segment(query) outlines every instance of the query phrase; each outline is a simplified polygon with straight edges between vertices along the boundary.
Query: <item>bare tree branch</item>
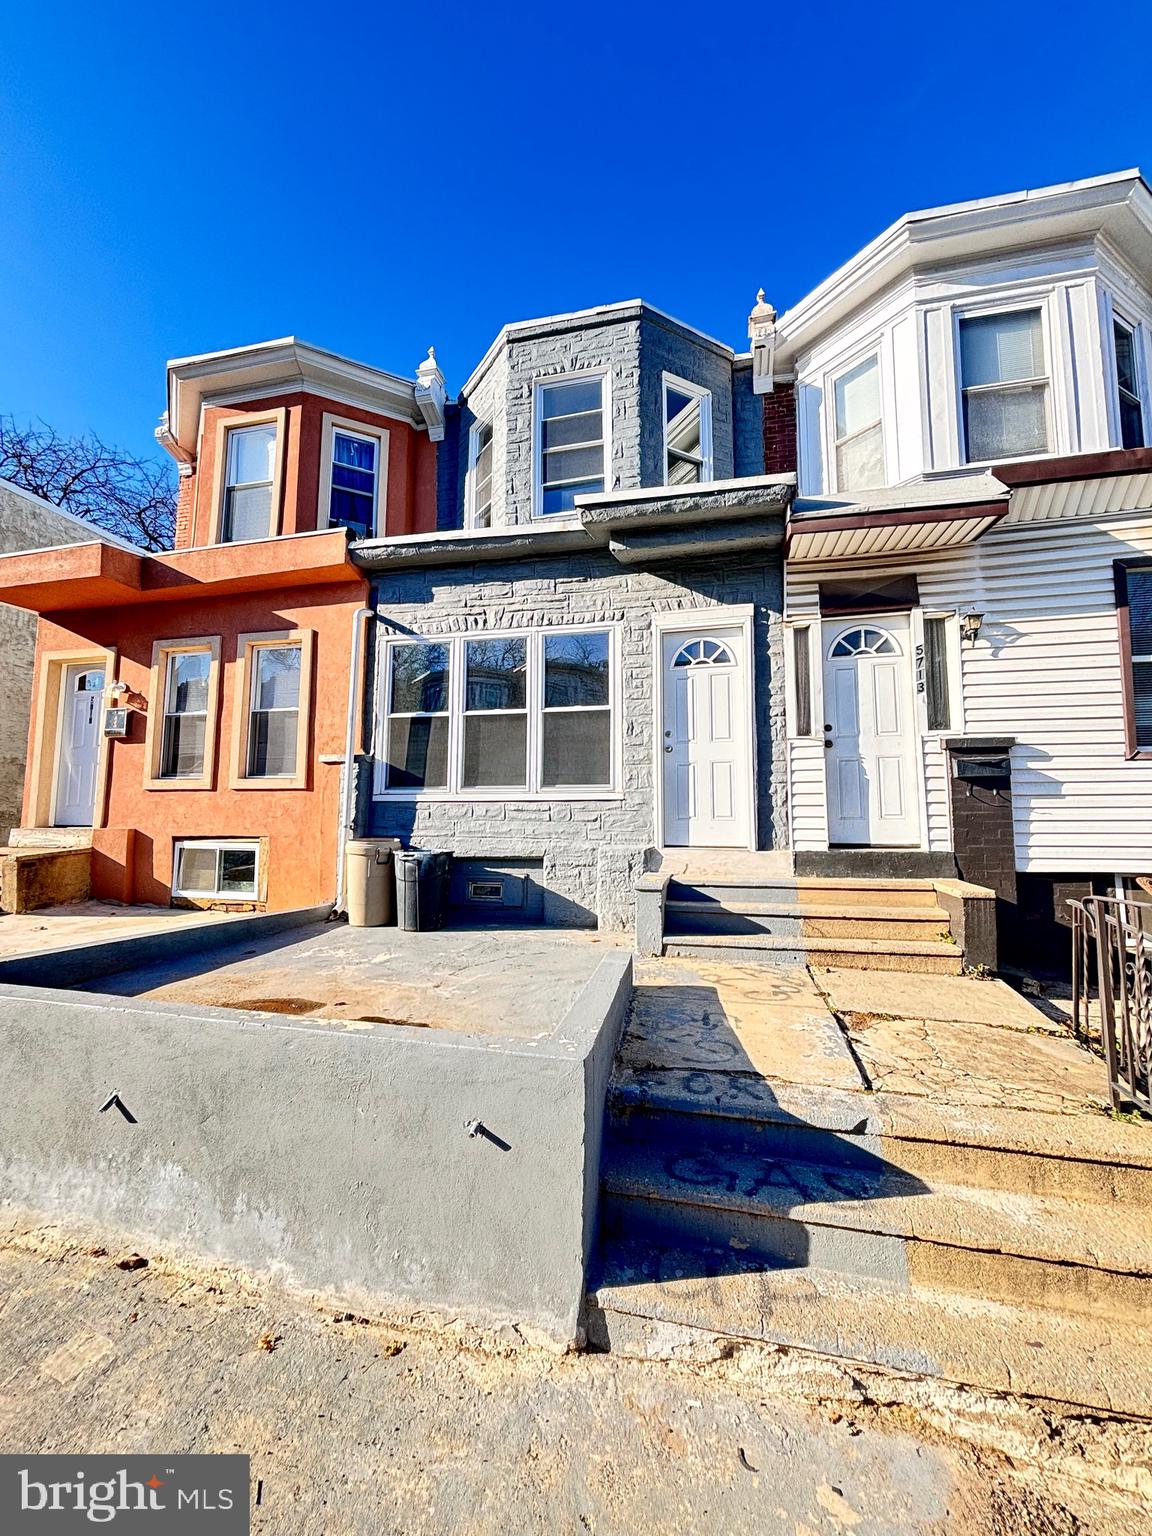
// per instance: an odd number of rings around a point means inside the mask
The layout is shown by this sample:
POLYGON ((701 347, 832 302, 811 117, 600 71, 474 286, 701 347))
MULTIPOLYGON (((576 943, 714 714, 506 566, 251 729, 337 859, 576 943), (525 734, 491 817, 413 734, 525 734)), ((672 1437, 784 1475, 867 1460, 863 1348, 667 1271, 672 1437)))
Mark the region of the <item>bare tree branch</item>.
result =
POLYGON ((108 446, 94 434, 65 438, 41 420, 22 428, 13 416, 0 415, 0 477, 104 529, 154 552, 171 548, 174 534, 177 478, 172 466, 108 446))

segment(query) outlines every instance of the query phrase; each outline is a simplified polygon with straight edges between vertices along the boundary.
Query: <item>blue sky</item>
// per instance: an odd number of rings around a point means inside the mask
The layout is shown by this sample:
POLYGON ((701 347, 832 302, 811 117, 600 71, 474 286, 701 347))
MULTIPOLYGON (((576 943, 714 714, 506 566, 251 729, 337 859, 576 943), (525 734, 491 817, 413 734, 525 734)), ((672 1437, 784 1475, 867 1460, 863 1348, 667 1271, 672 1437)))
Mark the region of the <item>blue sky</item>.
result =
POLYGON ((964 7, 730 4, 430 5, 99 5, 43 3, 6 7, 0 49, 0 409, 151 452, 168 357, 290 334, 408 375, 432 343, 455 390, 504 321, 640 296, 739 347, 758 285, 783 309, 905 210, 1152 163, 1152 101, 1136 74, 1152 40, 1152 8, 970 2, 964 7))

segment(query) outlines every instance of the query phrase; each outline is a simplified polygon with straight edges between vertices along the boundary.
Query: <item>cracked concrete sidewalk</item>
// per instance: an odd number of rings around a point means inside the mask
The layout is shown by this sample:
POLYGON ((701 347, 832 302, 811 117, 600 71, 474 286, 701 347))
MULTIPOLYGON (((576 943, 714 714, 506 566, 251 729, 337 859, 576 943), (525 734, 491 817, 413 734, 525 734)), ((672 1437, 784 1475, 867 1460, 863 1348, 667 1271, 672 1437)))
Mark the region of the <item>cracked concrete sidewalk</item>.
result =
POLYGON ((242 1452, 252 1456, 253 1531, 271 1536, 468 1532, 473 1536, 593 1533, 597 1536, 843 1536, 1026 1536, 1115 1536, 1132 1529, 1133 1505, 1052 1466, 1023 1469, 1016 1458, 958 1439, 905 1409, 886 1417, 874 1404, 790 1398, 741 1361, 642 1362, 601 1355, 561 1356, 529 1346, 512 1328, 495 1335, 423 1316, 371 1322, 222 1269, 191 1269, 152 1253, 140 1268, 120 1269, 118 1251, 24 1227, 0 1242, 0 1451, 242 1452))

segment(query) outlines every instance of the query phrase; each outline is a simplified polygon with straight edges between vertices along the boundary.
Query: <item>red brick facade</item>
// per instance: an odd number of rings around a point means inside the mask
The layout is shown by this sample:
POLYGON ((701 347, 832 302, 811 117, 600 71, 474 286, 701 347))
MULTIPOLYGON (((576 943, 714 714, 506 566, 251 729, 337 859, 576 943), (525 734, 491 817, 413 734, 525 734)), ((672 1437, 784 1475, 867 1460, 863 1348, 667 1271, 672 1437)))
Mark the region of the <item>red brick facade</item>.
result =
POLYGON ((763 396, 764 456, 766 474, 793 472, 797 469, 797 439, 795 385, 791 382, 777 384, 774 391, 763 396))

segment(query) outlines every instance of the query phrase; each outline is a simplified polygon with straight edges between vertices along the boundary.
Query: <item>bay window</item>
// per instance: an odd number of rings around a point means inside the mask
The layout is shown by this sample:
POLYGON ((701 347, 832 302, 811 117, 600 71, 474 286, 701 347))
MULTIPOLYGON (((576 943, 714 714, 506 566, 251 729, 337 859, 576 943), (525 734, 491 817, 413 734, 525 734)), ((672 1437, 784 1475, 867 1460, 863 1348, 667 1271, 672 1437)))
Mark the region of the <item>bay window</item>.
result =
POLYGON ((873 355, 841 375, 834 381, 834 442, 837 492, 845 493, 865 490, 885 485, 886 480, 885 455, 881 403, 879 359, 873 355))
POLYGON ((223 514, 220 535, 221 542, 240 542, 267 538, 272 535, 273 489, 275 473, 277 429, 275 424, 267 423, 229 429, 227 433, 223 514))
POLYGON ((342 429, 332 431, 332 457, 328 517, 329 527, 346 527, 358 539, 372 538, 376 532, 377 483, 378 475, 378 441, 375 437, 342 429))
POLYGON ((410 796, 427 792, 450 797, 578 798, 582 793, 609 794, 615 785, 616 702, 614 633, 604 628, 565 628, 455 637, 442 641, 398 639, 385 642, 382 658, 382 742, 375 793, 410 796))
POLYGON ((1126 449, 1144 447, 1145 437, 1135 331, 1118 318, 1114 318, 1113 325, 1121 446, 1126 449))
POLYGON ((997 314, 965 317, 959 320, 960 367, 965 458, 969 462, 984 462, 1049 452, 1048 389, 1042 310, 1029 309, 997 314))
POLYGON ((468 504, 467 525, 476 528, 490 527, 493 496, 493 427, 491 422, 474 424, 471 430, 469 441, 468 504))
POLYGON ((712 479, 711 446, 711 396, 709 391, 665 373, 663 382, 665 467, 664 480, 668 486, 704 482, 712 479))
POLYGON ((605 422, 605 376, 581 374, 537 383, 535 397, 534 511, 541 516, 572 511, 577 495, 595 494, 605 490, 607 457, 605 422))

